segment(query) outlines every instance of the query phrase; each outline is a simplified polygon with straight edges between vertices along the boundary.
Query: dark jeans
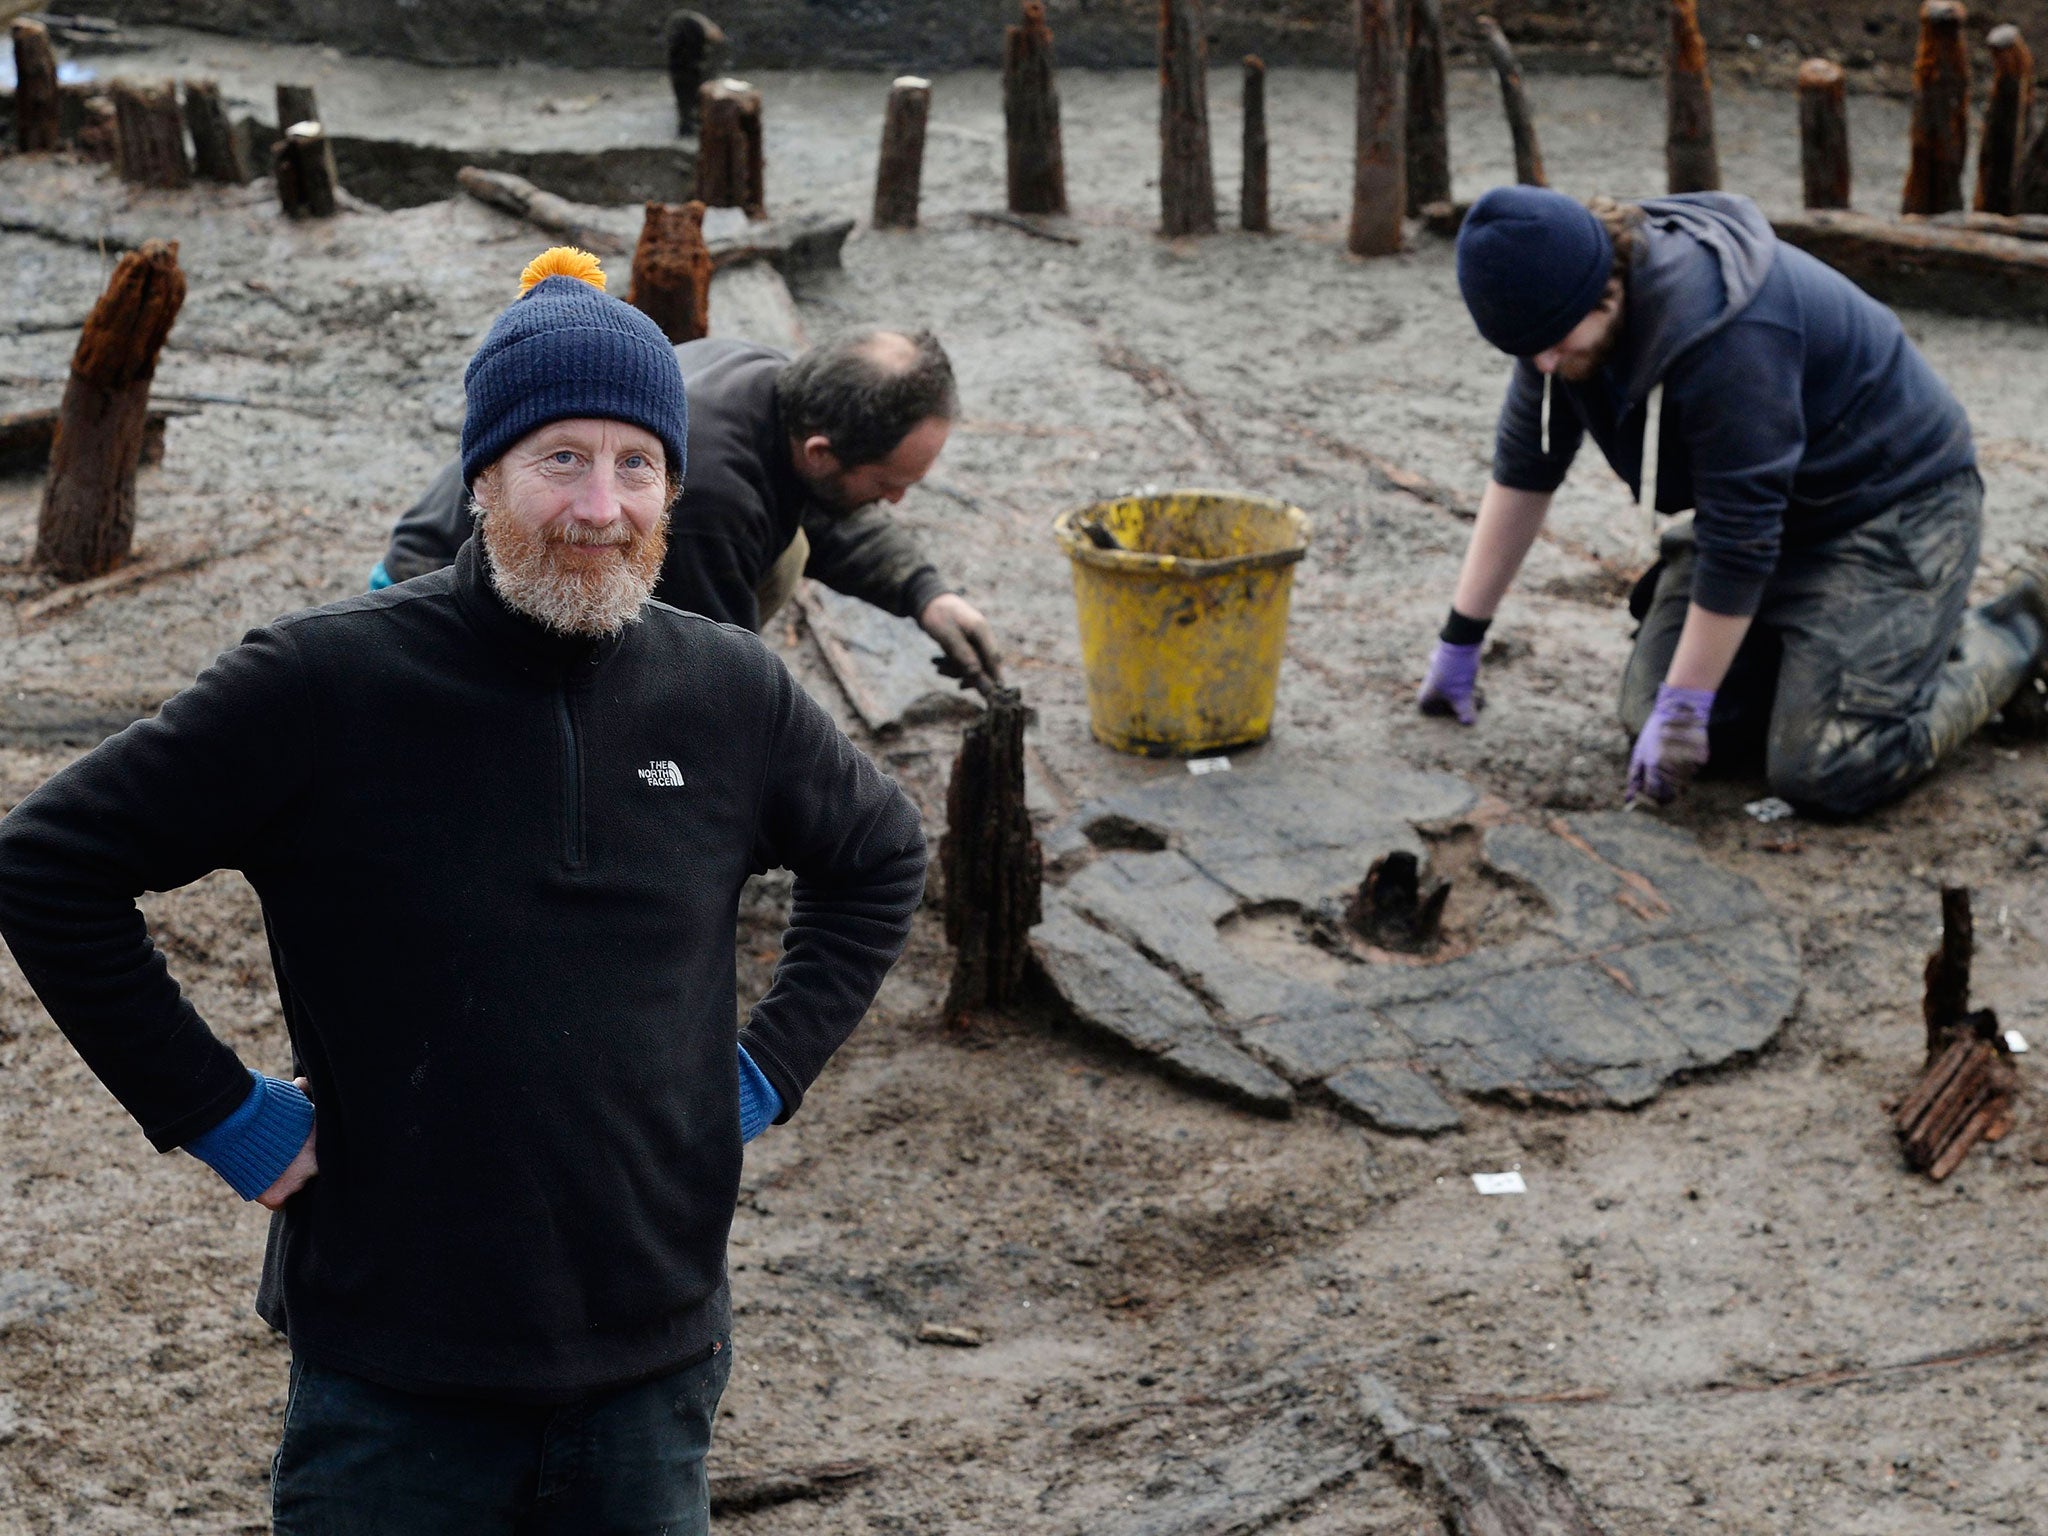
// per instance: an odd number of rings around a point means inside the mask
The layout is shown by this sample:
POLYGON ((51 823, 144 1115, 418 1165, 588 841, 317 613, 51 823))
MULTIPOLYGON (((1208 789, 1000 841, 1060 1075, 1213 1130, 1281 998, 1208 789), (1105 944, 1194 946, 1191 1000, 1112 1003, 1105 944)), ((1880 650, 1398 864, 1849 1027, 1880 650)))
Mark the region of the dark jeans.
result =
MULTIPOLYGON (((1991 717, 2027 677, 2043 649, 2041 625, 2022 605, 2005 598, 1971 611, 1966 598, 1977 567, 1984 487, 1971 469, 1939 483, 1821 545, 1783 552, 1753 626, 1715 701, 1710 727, 1710 766, 1725 771, 1761 763, 1774 793, 1806 809, 1837 815, 1855 815, 1903 792, 1991 717)), ((1623 680, 1620 715, 1632 736, 1641 731, 1669 668, 1690 601, 1695 553, 1690 518, 1665 533, 1654 591, 1623 680)))
POLYGON ((397 1391, 294 1357, 283 1436, 273 1463, 273 1529, 280 1536, 621 1536, 631 1533, 705 1536, 709 1513, 705 1466, 713 1418, 730 1370, 731 1347, 723 1341, 709 1358, 662 1377, 565 1405, 535 1406, 427 1396, 397 1391))

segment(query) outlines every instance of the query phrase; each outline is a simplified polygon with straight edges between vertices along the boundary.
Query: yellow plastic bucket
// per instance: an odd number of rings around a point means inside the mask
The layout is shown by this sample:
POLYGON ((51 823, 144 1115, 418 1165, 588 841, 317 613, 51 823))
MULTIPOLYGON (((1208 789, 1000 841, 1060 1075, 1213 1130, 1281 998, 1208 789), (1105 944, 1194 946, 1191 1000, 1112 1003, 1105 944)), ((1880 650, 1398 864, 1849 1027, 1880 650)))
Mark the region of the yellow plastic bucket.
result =
POLYGON ((1071 560, 1092 729, 1097 739, 1118 750, 1152 756, 1191 756, 1260 743, 1269 734, 1287 625, 1293 566, 1305 555, 1311 524, 1302 510, 1274 499, 1200 490, 1110 500, 1063 513, 1054 521, 1054 535, 1071 560))

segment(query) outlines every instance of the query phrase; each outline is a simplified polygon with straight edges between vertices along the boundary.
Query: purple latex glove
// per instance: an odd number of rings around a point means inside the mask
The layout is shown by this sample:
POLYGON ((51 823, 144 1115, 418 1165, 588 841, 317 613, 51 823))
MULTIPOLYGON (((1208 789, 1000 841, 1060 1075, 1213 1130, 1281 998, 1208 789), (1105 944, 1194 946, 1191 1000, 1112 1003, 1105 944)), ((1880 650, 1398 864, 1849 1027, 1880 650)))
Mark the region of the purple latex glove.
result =
POLYGON ((1662 805, 1674 800, 1708 759, 1708 723, 1716 691, 1680 688, 1667 684, 1661 686, 1652 712, 1636 742, 1632 753, 1625 802, 1632 804, 1640 796, 1662 805))
POLYGON ((1428 673, 1417 695, 1418 708, 1426 715, 1454 716, 1462 725, 1475 724, 1479 706, 1474 693, 1483 641, 1467 645, 1458 645, 1439 640, 1432 655, 1428 673))

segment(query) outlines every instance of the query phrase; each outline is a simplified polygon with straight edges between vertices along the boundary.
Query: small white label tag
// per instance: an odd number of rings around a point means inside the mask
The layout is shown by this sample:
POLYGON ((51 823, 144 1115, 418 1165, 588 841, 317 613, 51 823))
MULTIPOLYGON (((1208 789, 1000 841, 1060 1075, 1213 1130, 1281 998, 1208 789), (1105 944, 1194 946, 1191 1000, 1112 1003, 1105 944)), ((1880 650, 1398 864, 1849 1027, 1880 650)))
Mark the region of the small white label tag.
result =
POLYGON ((1231 761, 1228 756, 1188 759, 1187 770, 1191 775, 1200 776, 1214 773, 1231 771, 1231 761))
POLYGON ((2030 1048, 2026 1038, 2016 1029, 2007 1029, 2004 1033, 2004 1039, 2009 1051, 2015 1054, 2027 1053, 2030 1048))
POLYGON ((1470 1176, 1477 1192, 1483 1195, 1525 1194, 1527 1188, 1519 1170, 1495 1173, 1476 1173, 1470 1176))

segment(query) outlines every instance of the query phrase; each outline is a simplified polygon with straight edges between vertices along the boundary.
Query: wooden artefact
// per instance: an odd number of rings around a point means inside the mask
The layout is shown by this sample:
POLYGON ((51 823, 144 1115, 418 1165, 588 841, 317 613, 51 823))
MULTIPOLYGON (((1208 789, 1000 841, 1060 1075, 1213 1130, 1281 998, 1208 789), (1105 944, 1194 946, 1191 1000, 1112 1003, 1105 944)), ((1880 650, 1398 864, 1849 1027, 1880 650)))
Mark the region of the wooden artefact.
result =
POLYGON ((34 561, 66 582, 101 576, 127 557, 136 524, 135 477, 147 429, 150 386, 160 353, 184 300, 187 284, 177 262, 177 243, 153 240, 121 258, 84 327, 71 364, 40 513, 34 561))
POLYGON ((183 120, 174 90, 169 83, 142 84, 116 79, 107 90, 117 115, 119 176, 126 181, 158 188, 183 188, 191 183, 191 167, 185 148, 183 120))
POLYGON ((723 78, 704 83, 699 96, 699 150, 697 166, 697 198, 709 207, 738 207, 753 219, 765 217, 764 162, 762 136, 762 95, 745 81, 723 78))
POLYGON ((1372 861, 1365 878, 1346 907, 1345 923, 1362 938, 1379 947, 1417 953, 1431 948, 1439 937, 1443 912, 1451 890, 1450 881, 1432 880, 1425 888, 1420 860, 1410 851, 1396 850, 1372 861))
POLYGON ((626 243, 611 231, 588 224, 582 218, 577 206, 516 175, 466 166, 457 171, 457 182, 461 189, 481 202, 523 219, 548 233, 560 236, 564 242, 599 255, 624 254, 626 243))
POLYGON ((931 95, 930 80, 915 76, 902 76, 892 82, 885 113, 878 166, 872 223, 878 228, 915 228, 918 222, 922 164, 931 95))
POLYGON ((1407 214, 1418 218, 1427 204, 1452 200, 1445 67, 1447 47, 1440 0, 1410 0, 1407 8, 1405 149, 1407 214))
POLYGON ((1714 131, 1711 87, 1705 46, 1698 21, 1695 0, 1667 0, 1668 34, 1665 78, 1667 113, 1666 163, 1668 192, 1676 194, 1719 190, 1721 182, 1714 131))
POLYGON ((279 134, 298 123, 321 121, 315 91, 310 85, 278 84, 275 89, 279 134))
POLYGON ((1002 1010, 1020 995, 1029 958, 1028 931, 1041 920, 1042 852, 1034 834, 1025 801, 1024 730, 1028 713, 1015 689, 996 688, 985 713, 966 729, 947 792, 947 828, 940 845, 946 936, 955 953, 955 965, 944 1013, 950 1022, 984 1009, 1002 1010))
POLYGON ((330 144, 320 123, 304 120, 287 127, 283 137, 273 145, 272 166, 281 209, 291 219, 334 217, 338 207, 338 180, 330 144))
POLYGON ((1845 209, 1850 206, 1851 170, 1844 74, 1840 66, 1829 60, 1815 58, 1803 62, 1796 77, 1801 143, 1801 162, 1804 206, 1810 209, 1845 209))
POLYGON ((1008 209, 1019 214, 1065 214, 1067 210, 1059 101, 1054 70, 1053 39, 1041 0, 1024 0, 1021 24, 1005 28, 1003 60, 1003 95, 1006 137, 1006 166, 1008 209))
POLYGON ((1206 49, 1201 0, 1160 0, 1158 36, 1161 91, 1161 155, 1160 186, 1163 234, 1173 237, 1214 233, 1218 226, 1206 101, 1206 49))
POLYGON ((1969 1009, 1970 972, 1973 955, 1973 927, 1969 891, 1961 888, 1942 889, 1943 939, 1926 964, 1923 1015, 1926 1026, 1926 1070, 1893 1114, 1907 1164, 1937 1181, 1947 1178, 1979 1140, 1999 1140, 2010 1130, 2019 1082, 1994 1011, 1969 1009))
POLYGON ((626 301, 653 319, 673 344, 701 339, 709 333, 709 302, 714 261, 701 233, 705 204, 694 201, 684 204, 646 203, 642 230, 633 255, 631 285, 626 301))
POLYGON ((1924 0, 1919 10, 1921 27, 1914 65, 1910 162, 1900 210, 1906 214, 1937 214, 1964 208, 1962 176, 1967 144, 1969 105, 1969 67, 1962 27, 1968 15, 1960 0, 1924 0))
POLYGON ((1928 220, 1891 221, 1845 210, 1816 210, 1772 219, 1777 235, 1833 266, 1883 302, 1904 307, 1930 308, 1959 314, 2048 321, 2048 246, 2037 240, 1928 220))
POLYGON ((1242 163, 1240 207, 1240 228, 1250 232, 1270 232, 1268 144, 1265 108, 1265 65, 1257 56, 1249 55, 1243 60, 1242 163))
POLYGON ((1368 256, 1397 253, 1401 248, 1402 220, 1407 210, 1404 94, 1405 71, 1401 16, 1402 0, 1356 0, 1356 105, 1354 184, 1347 248, 1353 255, 1368 256))
POLYGON ((727 41, 721 29, 707 17, 691 10, 676 11, 670 18, 666 30, 667 67, 676 104, 679 136, 694 132, 698 126, 701 88, 727 41))
POLYGON ((217 83, 206 79, 184 82, 184 118, 192 141, 194 169, 199 179, 233 185, 246 184, 251 178, 241 141, 228 117, 217 83))
POLYGON ((15 146, 24 153, 55 151, 61 140, 61 104, 55 55, 46 26, 40 21, 24 18, 12 21, 11 36, 17 83, 14 98, 15 146))
POLYGON ((1499 79, 1504 109, 1512 135, 1517 182, 1527 185, 1547 186, 1542 158, 1517 59, 1504 33, 1493 18, 1481 15, 1475 22, 1483 48, 1499 79))
POLYGON ((1994 28, 1986 39, 1996 68, 1978 152, 1978 173, 1973 204, 1975 211, 1996 214, 2017 214, 2019 173, 2032 118, 2034 90, 2034 59, 2018 28, 2008 23, 1994 28))

